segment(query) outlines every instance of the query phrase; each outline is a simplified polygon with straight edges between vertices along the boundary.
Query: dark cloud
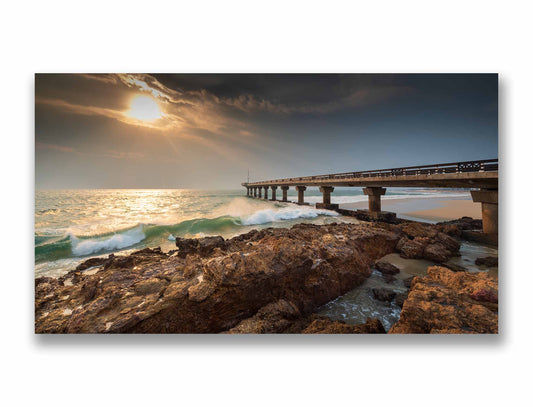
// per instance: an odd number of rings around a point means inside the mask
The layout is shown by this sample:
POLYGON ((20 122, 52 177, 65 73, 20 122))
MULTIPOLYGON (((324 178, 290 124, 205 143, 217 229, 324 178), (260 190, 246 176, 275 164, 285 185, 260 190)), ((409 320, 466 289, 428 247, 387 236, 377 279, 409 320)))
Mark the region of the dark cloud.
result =
POLYGON ((498 136, 497 129, 498 77, 493 74, 247 74, 200 75, 148 74, 37 74, 36 79, 36 187, 237 187, 249 167, 255 179, 435 162, 489 158, 497 155, 498 136), (159 105, 163 117, 153 121, 139 120, 128 114, 131 99, 139 95, 151 96, 159 105))

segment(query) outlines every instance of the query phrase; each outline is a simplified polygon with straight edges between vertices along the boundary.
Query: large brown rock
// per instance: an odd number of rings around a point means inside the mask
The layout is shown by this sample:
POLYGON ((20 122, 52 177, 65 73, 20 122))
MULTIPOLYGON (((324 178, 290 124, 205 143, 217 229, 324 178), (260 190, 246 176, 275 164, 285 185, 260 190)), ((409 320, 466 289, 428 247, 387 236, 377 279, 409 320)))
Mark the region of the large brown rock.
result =
POLYGON ((301 332, 305 334, 384 334, 386 332, 381 322, 377 319, 368 319, 365 324, 353 325, 349 325, 342 321, 333 321, 326 317, 317 317, 301 332))
POLYGON ((289 301, 283 300, 279 300, 265 306, 258 311, 253 317, 242 320, 238 325, 227 332, 233 334, 242 333, 295 333, 301 330, 299 320, 302 316, 297 306, 289 301))
POLYGON ((482 229, 482 219, 474 219, 470 217, 464 217, 454 220, 437 223, 437 227, 442 231, 450 235, 461 236, 462 231, 478 230, 482 229))
POLYGON ((400 253, 400 256, 404 258, 414 259, 418 259, 423 257, 425 248, 429 243, 429 239, 425 238, 417 237, 412 240, 404 236, 397 244, 397 249, 400 253))
POLYGON ((176 238, 176 245, 178 248, 178 257, 185 258, 189 254, 197 254, 201 256, 206 256, 210 254, 217 248, 224 249, 226 246, 226 241, 220 236, 211 236, 198 239, 176 238))
POLYGON ((454 238, 444 233, 438 231, 435 226, 420 225, 413 223, 402 228, 400 233, 405 233, 398 242, 396 250, 400 252, 400 257, 411 259, 419 259, 423 258, 438 263, 442 263, 447 261, 452 257, 459 256, 460 243, 454 238))
POLYGON ((396 296, 396 292, 394 290, 387 288, 373 288, 372 291, 374 298, 380 301, 388 302, 392 302, 396 296))
POLYGON ((498 257, 490 256, 486 257, 482 257, 478 258, 475 260, 475 264, 479 266, 492 267, 498 266, 498 257))
POLYGON ((424 277, 417 277, 413 280, 409 294, 403 305, 399 321, 393 325, 389 333, 498 333, 497 294, 498 281, 484 273, 454 272, 442 267, 435 266, 428 268, 428 275, 424 277))
POLYGON ((388 275, 396 274, 400 272, 400 269, 392 264, 388 262, 383 261, 379 261, 375 263, 374 267, 382 273, 385 274, 390 274, 388 275))
POLYGON ((433 243, 427 245, 424 249, 423 253, 423 257, 428 260, 438 263, 442 263, 447 261, 452 255, 452 254, 443 244, 439 243, 433 243))
MULTIPOLYGON (((87 274, 79 270, 68 274, 60 279, 36 279, 35 329, 39 333, 105 333, 137 332, 142 333, 205 333, 226 331, 238 326, 244 320, 257 316, 266 328, 250 323, 250 331, 266 331, 269 320, 291 319, 291 312, 307 315, 319 306, 345 293, 363 282, 371 273, 370 265, 376 260, 393 251, 399 237, 395 233, 370 226, 347 224, 317 226, 302 223, 289 229, 265 229, 222 242, 217 238, 179 245, 178 256, 165 254, 158 250, 145 249, 128 256, 114 256, 94 273, 87 274)), ((240 332, 248 331, 241 325, 240 332)), ((282 329, 276 325, 272 330, 282 329)))

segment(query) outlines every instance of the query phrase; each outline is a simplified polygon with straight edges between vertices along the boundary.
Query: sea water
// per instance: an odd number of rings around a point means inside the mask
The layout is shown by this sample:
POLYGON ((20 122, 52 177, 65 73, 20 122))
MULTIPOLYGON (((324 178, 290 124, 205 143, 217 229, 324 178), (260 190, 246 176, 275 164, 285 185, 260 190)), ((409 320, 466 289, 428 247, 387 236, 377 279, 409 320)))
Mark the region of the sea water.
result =
MULTIPOLYGON (((304 198, 312 206, 299 206, 292 203, 275 202, 245 197, 245 189, 238 190, 188 190, 184 189, 166 190, 37 190, 35 198, 35 276, 59 276, 69 271, 86 258, 120 252, 126 253, 148 247, 161 247, 164 251, 175 248, 175 237, 200 237, 212 235, 220 235, 227 238, 255 229, 270 227, 288 227, 301 222, 309 222, 321 224, 337 221, 356 222, 353 218, 344 217, 333 211, 316 209, 313 204, 321 201, 322 195, 317 188, 308 188, 304 198)), ((459 196, 465 192, 448 192, 412 189, 393 189, 383 199, 405 198, 446 197, 459 196)), ((332 202, 341 204, 368 200, 359 188, 336 188, 332 196, 332 202)), ((289 191, 289 200, 296 201, 296 193, 292 187, 289 191)))
MULTIPOLYGON (((115 253, 124 254, 147 247, 160 247, 165 251, 175 249, 175 237, 199 237, 218 235, 228 238, 256 229, 271 227, 288 227, 301 222, 324 224, 335 222, 347 222, 358 223, 354 218, 342 216, 333 211, 316 209, 312 206, 299 206, 293 203, 274 202, 246 197, 243 190, 106 190, 47 190, 35 191, 35 275, 57 277, 70 271, 87 258, 115 253)), ((352 324, 364 323, 368 318, 379 318, 387 330, 398 320, 401 309, 395 303, 389 304, 376 300, 372 294, 372 288, 388 288, 400 293, 406 290, 401 279, 413 275, 425 275, 427 267, 434 264, 425 260, 402 259, 394 253, 383 258, 399 267, 401 271, 396 281, 387 283, 379 271, 374 270, 371 276, 362 285, 321 307, 317 313, 352 324)), ((469 193, 462 191, 422 190, 414 189, 389 189, 383 199, 406 198, 416 200, 431 198, 469 199, 469 193)), ((497 275, 497 268, 489 270, 477 268, 474 258, 497 254, 497 250, 473 243, 462 242, 461 257, 452 260, 472 272, 488 271, 497 275)), ((332 197, 332 202, 342 204, 367 201, 360 188, 336 188, 332 197)), ((311 203, 321 202, 322 195, 317 188, 307 188, 304 201, 311 203)), ((295 191, 291 189, 288 195, 289 201, 296 201, 295 191)))

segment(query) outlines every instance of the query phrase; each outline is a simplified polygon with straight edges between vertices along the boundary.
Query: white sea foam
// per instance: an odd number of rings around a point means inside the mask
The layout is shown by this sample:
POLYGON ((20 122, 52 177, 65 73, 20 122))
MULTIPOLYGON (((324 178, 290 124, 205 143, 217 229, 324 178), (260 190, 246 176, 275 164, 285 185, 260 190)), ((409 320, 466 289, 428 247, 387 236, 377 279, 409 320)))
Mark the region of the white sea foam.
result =
POLYGON ((315 209, 307 207, 295 207, 290 206, 277 209, 264 209, 247 216, 242 216, 241 219, 243 225, 255 225, 300 218, 314 218, 321 215, 328 216, 338 216, 340 215, 336 212, 328 210, 315 209))
POLYGON ((80 256, 86 255, 102 251, 107 251, 125 248, 140 242, 146 237, 143 231, 143 226, 142 224, 135 228, 121 233, 115 234, 110 237, 102 239, 80 239, 71 234, 70 237, 72 248, 73 255, 80 256))

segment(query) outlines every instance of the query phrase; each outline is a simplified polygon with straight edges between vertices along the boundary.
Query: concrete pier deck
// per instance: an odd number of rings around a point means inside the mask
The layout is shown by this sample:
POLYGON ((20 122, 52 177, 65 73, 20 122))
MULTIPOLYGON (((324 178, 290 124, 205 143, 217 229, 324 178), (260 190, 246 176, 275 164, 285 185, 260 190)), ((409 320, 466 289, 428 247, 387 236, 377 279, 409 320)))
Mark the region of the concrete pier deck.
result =
POLYGON ((498 228, 498 159, 482 160, 426 165, 376 170, 347 172, 343 173, 288 178, 241 183, 247 190, 247 196, 261 197, 261 189, 265 191, 265 198, 268 198, 268 189, 272 190, 272 200, 276 200, 276 191, 279 186, 283 193, 282 201, 287 202, 287 191, 289 187, 295 187, 298 193, 297 205, 305 205, 304 194, 307 187, 319 187, 323 195, 323 202, 315 204, 317 208, 338 210, 338 204, 331 204, 331 194, 335 187, 363 187, 363 193, 369 197, 369 216, 373 218, 383 217, 381 210, 381 198, 386 192, 386 187, 449 188, 470 188, 473 201, 482 203, 483 233, 497 236, 498 228))

